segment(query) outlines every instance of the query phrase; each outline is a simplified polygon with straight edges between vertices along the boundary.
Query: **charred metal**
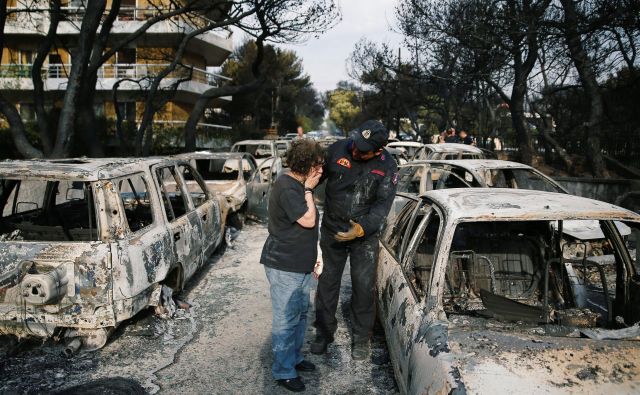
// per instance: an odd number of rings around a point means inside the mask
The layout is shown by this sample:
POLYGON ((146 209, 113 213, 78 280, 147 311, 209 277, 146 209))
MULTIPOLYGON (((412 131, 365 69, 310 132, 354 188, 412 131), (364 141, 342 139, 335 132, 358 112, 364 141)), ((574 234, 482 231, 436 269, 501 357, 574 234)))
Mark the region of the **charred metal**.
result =
POLYGON ((19 161, 3 161, 0 165, 0 332, 21 337, 50 337, 54 335, 72 339, 67 348, 69 354, 75 353, 80 346, 89 349, 103 346, 112 330, 120 323, 147 307, 158 303, 155 290, 167 283, 177 291, 223 240, 227 206, 225 198, 210 192, 194 168, 184 159, 86 159, 19 161), (186 178, 197 184, 186 190, 186 178))
POLYGON ((392 220, 388 221, 381 243, 377 282, 380 315, 401 393, 528 392, 553 391, 559 387, 575 392, 612 390, 617 393, 635 393, 639 390, 640 364, 640 279, 633 257, 640 241, 640 215, 610 204, 565 194, 526 190, 469 188, 431 191, 417 197, 398 195, 406 203, 397 209, 392 220))

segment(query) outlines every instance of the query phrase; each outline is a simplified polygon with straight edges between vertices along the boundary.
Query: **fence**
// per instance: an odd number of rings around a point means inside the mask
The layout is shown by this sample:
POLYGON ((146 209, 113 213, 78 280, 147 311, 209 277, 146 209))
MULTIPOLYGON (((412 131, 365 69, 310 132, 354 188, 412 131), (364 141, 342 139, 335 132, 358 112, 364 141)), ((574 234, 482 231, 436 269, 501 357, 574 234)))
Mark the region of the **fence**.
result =
MULTIPOLYGON (((109 78, 122 79, 127 78, 139 80, 146 78, 152 78, 160 74, 170 64, 104 64, 98 71, 98 78, 109 78)), ((213 86, 220 86, 222 82, 230 80, 230 78, 198 68, 179 65, 177 69, 168 74, 166 78, 189 78, 189 80, 213 86)), ((32 64, 24 65, 14 64, 12 65, 0 65, 0 78, 31 78, 32 64)), ((68 78, 71 68, 71 64, 51 64, 43 67, 41 71, 43 78, 68 78)))

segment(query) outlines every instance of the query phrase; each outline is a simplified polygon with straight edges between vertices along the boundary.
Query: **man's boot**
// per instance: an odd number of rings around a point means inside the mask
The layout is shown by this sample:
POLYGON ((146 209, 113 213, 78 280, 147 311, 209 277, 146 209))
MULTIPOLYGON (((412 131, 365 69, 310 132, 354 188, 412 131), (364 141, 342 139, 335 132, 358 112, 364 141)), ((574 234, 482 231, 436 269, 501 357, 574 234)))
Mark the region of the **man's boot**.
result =
POLYGON ((324 336, 320 334, 316 334, 315 339, 311 342, 310 349, 311 353, 316 354, 324 354, 327 350, 327 348, 328 344, 332 342, 333 340, 328 339, 324 336))
POLYGON ((351 355, 353 360, 364 360, 368 358, 370 353, 370 346, 368 340, 357 340, 353 342, 351 355))

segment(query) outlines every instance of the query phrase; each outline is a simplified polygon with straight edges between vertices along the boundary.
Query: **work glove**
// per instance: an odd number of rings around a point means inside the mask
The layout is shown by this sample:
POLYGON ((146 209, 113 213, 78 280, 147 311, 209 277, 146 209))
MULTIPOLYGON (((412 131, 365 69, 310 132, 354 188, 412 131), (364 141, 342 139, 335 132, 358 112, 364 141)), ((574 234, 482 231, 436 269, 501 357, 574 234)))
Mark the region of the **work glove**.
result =
POLYGON ((334 237, 334 239, 341 242, 350 241, 357 238, 357 237, 361 237, 365 235, 364 230, 361 225, 357 223, 350 219, 351 228, 346 232, 338 232, 334 237))

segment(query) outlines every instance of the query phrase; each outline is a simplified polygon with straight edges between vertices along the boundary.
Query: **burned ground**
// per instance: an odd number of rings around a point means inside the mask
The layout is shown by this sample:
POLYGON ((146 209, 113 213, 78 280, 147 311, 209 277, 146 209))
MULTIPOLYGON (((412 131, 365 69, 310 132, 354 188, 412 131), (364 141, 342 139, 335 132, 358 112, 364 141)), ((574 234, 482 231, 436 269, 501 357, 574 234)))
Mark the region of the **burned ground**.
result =
MULTIPOLYGON (((0 342, 0 353, 11 353, 0 360, 0 393, 85 392, 88 387, 99 385, 120 388, 138 389, 137 385, 152 393, 285 393, 273 381, 270 374, 271 354, 270 328, 271 312, 268 285, 262 266, 258 262, 260 251, 267 234, 266 227, 261 225, 247 225, 235 242, 235 248, 229 248, 214 255, 205 267, 194 276, 180 297, 193 305, 190 311, 179 310, 174 320, 164 320, 146 311, 119 327, 106 346, 97 352, 83 353, 69 359, 62 356, 63 344, 34 342, 12 345, 4 336, 0 342)), ((350 356, 350 338, 348 330, 348 299, 350 284, 347 267, 344 275, 339 312, 339 327, 335 342, 324 356, 307 355, 318 367, 318 371, 304 376, 308 393, 390 394, 398 392, 381 330, 375 332, 371 361, 353 362, 350 356)), ((307 343, 314 337, 311 326, 307 334, 307 343)))

